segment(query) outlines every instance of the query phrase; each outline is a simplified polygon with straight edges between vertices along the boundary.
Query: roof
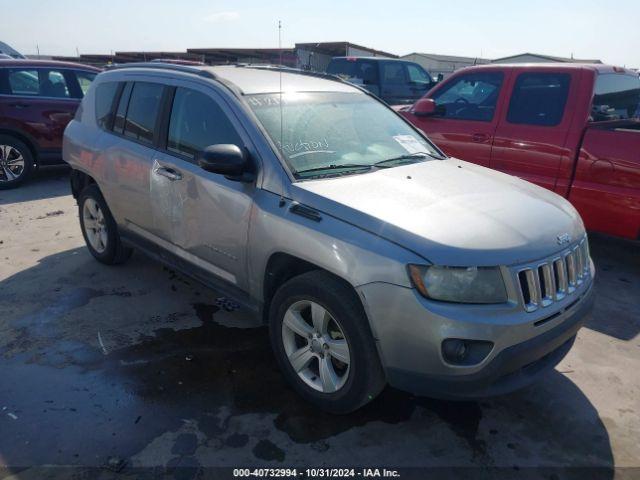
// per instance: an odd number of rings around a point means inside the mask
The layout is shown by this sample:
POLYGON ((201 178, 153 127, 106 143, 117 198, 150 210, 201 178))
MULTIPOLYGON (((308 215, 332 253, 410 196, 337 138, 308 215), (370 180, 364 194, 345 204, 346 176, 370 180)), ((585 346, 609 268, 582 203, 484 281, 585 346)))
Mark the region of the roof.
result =
POLYGON ((403 58, 388 58, 377 56, 379 57, 359 56, 337 56, 332 59, 348 59, 352 61, 361 61, 359 60, 375 61, 404 62, 408 62, 408 60, 403 58))
POLYGON ((42 60, 20 59, 0 59, 0 67, 23 67, 27 66, 36 67, 50 67, 82 69, 93 70, 99 73, 100 69, 90 66, 78 63, 52 60, 42 60))
POLYGON ((636 75, 638 73, 630 69, 599 63, 600 64, 586 63, 571 63, 541 62, 535 62, 531 63, 494 63, 482 65, 470 66, 459 71, 469 72, 475 70, 490 70, 509 69, 514 68, 531 70, 540 69, 568 70, 583 69, 589 69, 597 72, 601 74, 608 73, 620 73, 636 75))
POLYGON ((295 45, 296 49, 300 48, 325 53, 334 56, 344 56, 347 52, 347 48, 353 48, 368 52, 376 56, 385 56, 391 58, 399 58, 398 55, 383 51, 374 49, 344 41, 338 42, 323 42, 301 43, 296 43, 295 45))
POLYGON ((519 54, 500 58, 492 60, 495 62, 503 61, 513 59, 524 56, 532 56, 548 60, 552 62, 577 63, 590 64, 596 63, 601 64, 601 60, 595 59, 579 59, 546 55, 526 52, 519 54))
POLYGON ((244 94, 276 93, 281 91, 281 85, 283 92, 342 92, 361 93, 360 89, 329 75, 317 74, 289 68, 282 68, 274 66, 229 65, 211 66, 188 66, 147 62, 136 64, 123 64, 115 67, 113 71, 119 71, 131 69, 172 71, 184 73, 198 74, 220 79, 223 83, 232 84, 244 94))
POLYGON ((439 61, 447 62, 476 63, 489 63, 493 60, 477 57, 469 57, 446 55, 435 54, 429 53, 423 53, 415 52, 403 56, 400 58, 405 58, 414 55, 420 56, 431 59, 439 61))

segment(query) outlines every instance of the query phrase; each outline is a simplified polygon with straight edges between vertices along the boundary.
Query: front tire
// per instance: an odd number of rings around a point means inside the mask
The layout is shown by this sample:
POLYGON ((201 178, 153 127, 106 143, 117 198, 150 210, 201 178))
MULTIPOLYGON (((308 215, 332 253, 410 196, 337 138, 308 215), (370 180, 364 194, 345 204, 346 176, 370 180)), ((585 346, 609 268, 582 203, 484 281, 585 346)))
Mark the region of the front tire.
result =
POLYGON ((122 244, 116 223, 97 185, 91 183, 81 193, 78 200, 80 224, 83 236, 90 252, 96 259, 102 263, 110 265, 120 264, 126 262, 132 254, 132 249, 122 244))
POLYGON ((34 168, 34 161, 30 150, 27 145, 12 136, 6 135, 0 135, 0 189, 8 189, 17 187, 30 177, 34 168))
POLYGON ((344 414, 355 410, 375 398, 385 386, 385 378, 365 312, 357 295, 349 285, 329 273, 321 271, 312 271, 289 280, 278 289, 271 302, 269 320, 271 343, 281 370, 288 381, 303 398, 330 413, 344 414))

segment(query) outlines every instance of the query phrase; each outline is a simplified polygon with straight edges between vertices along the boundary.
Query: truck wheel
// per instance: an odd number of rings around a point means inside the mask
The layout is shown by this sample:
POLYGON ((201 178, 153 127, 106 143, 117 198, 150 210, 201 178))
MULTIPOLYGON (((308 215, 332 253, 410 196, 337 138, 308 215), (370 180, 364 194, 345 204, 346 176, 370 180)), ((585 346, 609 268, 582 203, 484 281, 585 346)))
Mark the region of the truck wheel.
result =
POLYGON ((90 252, 98 261, 108 265, 121 264, 128 260, 132 253, 132 249, 122 244, 116 223, 97 185, 91 183, 81 193, 78 200, 80 224, 83 236, 90 252))
POLYGON ((271 343, 281 370, 288 381, 302 397, 326 411, 339 414, 351 412, 375 398, 385 386, 385 377, 364 310, 356 294, 348 284, 325 272, 312 271, 289 280, 279 288, 272 299, 269 315, 269 323, 271 343))
POLYGON ((11 136, 5 135, 0 135, 0 189, 7 189, 16 187, 25 181, 32 173, 34 162, 30 149, 22 142, 11 136))

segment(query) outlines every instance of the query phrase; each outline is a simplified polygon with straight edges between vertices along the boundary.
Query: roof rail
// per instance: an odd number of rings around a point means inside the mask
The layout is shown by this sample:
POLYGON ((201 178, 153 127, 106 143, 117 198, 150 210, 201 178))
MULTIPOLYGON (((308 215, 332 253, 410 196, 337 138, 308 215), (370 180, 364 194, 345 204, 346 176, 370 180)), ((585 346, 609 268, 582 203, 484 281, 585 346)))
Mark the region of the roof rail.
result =
POLYGON ((320 78, 339 82, 353 87, 374 98, 379 99, 376 95, 362 86, 352 83, 337 75, 321 72, 317 72, 279 65, 263 65, 241 64, 236 64, 237 67, 251 68, 264 70, 281 71, 281 72, 298 74, 320 78))
POLYGON ((322 72, 318 72, 291 67, 279 65, 257 64, 236 64, 237 67, 251 68, 265 70, 281 71, 287 73, 291 73, 327 79, 337 81, 344 83, 349 83, 340 77, 332 74, 322 72))
POLYGON ((217 76, 210 71, 202 69, 201 67, 160 62, 131 62, 133 63, 113 64, 107 67, 108 70, 132 68, 150 68, 157 69, 178 71, 186 73, 190 73, 212 79, 217 79, 217 76))

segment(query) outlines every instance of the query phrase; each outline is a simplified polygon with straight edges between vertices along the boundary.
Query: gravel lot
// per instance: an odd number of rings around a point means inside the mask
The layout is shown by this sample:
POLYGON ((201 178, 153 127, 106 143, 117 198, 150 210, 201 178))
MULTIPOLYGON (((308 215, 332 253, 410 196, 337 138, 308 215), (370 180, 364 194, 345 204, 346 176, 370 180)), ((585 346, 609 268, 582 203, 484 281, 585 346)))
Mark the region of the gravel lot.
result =
POLYGON ((121 477, 164 474, 171 478, 193 478, 216 466, 310 466, 478 467, 453 471, 462 479, 477 472, 528 475, 532 478, 638 478, 640 469, 640 245, 593 236, 590 243, 597 268, 595 308, 566 359, 538 384, 511 395, 479 402, 447 402, 415 397, 389 389, 370 405, 352 415, 335 417, 319 413, 303 402, 284 384, 269 350, 267 331, 240 310, 233 310, 218 294, 137 254, 123 267, 106 267, 94 261, 84 246, 65 170, 49 170, 18 190, 0 192, 0 477, 41 478, 69 473, 46 465, 74 466, 74 472, 96 466, 94 478, 119 470, 121 477), (571 467, 566 470, 535 470, 532 466, 571 467), (575 467, 599 467, 586 472, 575 467))

